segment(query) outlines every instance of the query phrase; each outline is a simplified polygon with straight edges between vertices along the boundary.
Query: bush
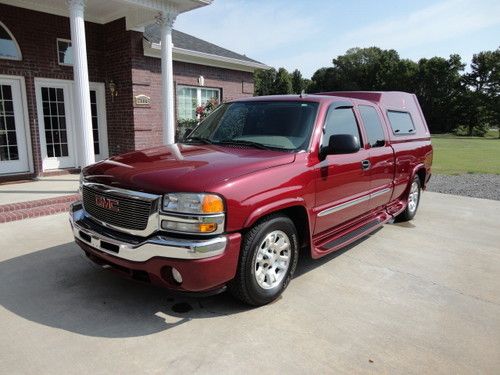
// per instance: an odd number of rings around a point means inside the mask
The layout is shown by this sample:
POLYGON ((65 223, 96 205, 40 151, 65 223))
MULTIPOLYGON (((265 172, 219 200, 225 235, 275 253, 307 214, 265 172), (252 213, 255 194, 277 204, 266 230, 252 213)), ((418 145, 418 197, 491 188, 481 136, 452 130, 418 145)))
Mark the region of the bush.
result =
POLYGON ((193 130, 198 124, 198 120, 194 119, 178 119, 177 123, 176 134, 176 141, 182 141, 188 130, 193 130))

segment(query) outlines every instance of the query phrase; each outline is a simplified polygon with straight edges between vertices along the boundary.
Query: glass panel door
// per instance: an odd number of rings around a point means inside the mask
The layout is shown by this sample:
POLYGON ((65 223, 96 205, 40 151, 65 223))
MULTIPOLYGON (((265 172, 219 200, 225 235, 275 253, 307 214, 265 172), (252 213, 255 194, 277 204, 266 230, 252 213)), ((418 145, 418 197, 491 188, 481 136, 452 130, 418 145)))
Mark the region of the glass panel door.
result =
POLYGON ((73 149, 73 131, 71 97, 71 83, 56 81, 43 80, 37 83, 37 102, 43 164, 43 170, 63 168, 75 167, 75 157, 73 149))
POLYGON ((27 147, 24 123, 24 116, 21 98, 21 91, 20 80, 14 79, 0 79, 0 174, 4 174, 25 172, 29 171, 27 152, 27 147))

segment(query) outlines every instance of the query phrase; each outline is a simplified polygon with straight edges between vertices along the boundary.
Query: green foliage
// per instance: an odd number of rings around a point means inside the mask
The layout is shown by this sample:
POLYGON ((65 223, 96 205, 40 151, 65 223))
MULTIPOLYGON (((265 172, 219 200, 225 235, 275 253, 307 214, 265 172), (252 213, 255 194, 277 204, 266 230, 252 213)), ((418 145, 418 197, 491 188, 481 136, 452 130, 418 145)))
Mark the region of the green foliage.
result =
POLYGON ((353 48, 332 60, 332 66, 318 69, 309 80, 302 78, 300 71, 296 69, 290 75, 284 68, 255 71, 255 95, 264 95, 300 93, 304 90, 309 93, 319 92, 359 90, 378 91, 402 91, 416 93, 432 133, 453 133, 463 135, 483 135, 492 127, 500 127, 500 48, 494 51, 483 51, 473 56, 470 73, 463 73, 465 67, 459 55, 452 55, 448 58, 439 57, 423 58, 417 62, 407 59, 401 59, 395 50, 386 50, 377 47, 353 48))
POLYGON ((292 91, 294 94, 300 94, 305 88, 305 83, 303 77, 302 79, 302 75, 298 69, 295 69, 292 73, 291 75, 292 91))
POLYGON ((176 140, 178 141, 183 139, 185 134, 189 130, 193 130, 198 124, 198 120, 196 119, 178 119, 177 121, 176 136, 176 140))
POLYGON ((256 70, 254 74, 255 95, 257 96, 272 95, 274 92, 274 83, 276 79, 277 71, 273 68, 265 70, 261 69, 256 70))
POLYGON ((285 68, 279 68, 274 83, 273 94, 291 94, 292 92, 292 81, 289 73, 288 72, 285 68))

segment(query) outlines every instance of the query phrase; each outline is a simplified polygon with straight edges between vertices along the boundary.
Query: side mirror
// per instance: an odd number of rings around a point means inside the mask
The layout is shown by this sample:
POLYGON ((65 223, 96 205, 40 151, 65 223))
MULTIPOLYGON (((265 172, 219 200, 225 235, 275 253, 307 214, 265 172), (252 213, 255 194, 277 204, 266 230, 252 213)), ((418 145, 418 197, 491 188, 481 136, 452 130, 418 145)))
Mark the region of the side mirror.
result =
POLYGON ((320 159, 323 160, 325 159, 327 155, 338 154, 346 154, 355 153, 360 150, 360 143, 358 138, 350 134, 338 134, 330 136, 328 146, 321 148, 320 153, 320 159))

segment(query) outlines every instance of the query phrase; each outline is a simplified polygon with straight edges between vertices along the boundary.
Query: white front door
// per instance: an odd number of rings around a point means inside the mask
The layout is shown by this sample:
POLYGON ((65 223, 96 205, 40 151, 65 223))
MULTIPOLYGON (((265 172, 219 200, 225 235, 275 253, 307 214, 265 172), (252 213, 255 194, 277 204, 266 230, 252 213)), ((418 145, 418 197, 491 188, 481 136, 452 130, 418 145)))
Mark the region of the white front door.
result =
MULTIPOLYGON (((73 96, 73 81, 45 79, 35 78, 38 118, 43 169, 44 171, 56 169, 79 167, 78 149, 79 141, 75 130, 73 96)), ((94 151, 96 155, 96 160, 102 160, 108 156, 108 151, 104 89, 104 83, 90 83, 91 114, 94 139, 94 151)))
POLYGON ((13 78, 0 78, 0 175, 5 174, 29 172, 29 168, 27 139, 25 131, 25 122, 22 97, 21 94, 21 80, 13 78))
POLYGON ((76 167, 76 156, 74 148, 73 130, 72 89, 72 83, 68 81, 37 79, 35 81, 38 119, 43 170, 76 167))

